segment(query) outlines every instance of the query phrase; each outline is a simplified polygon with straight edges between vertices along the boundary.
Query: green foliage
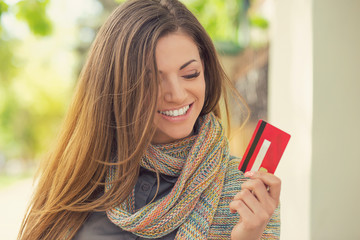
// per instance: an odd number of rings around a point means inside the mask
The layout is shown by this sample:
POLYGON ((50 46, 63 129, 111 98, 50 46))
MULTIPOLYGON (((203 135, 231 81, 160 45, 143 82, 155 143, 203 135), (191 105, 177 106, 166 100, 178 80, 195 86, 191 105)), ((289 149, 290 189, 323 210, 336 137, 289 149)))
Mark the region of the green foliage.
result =
POLYGON ((241 17, 244 7, 243 0, 201 0, 183 0, 184 3, 196 16, 207 31, 214 41, 218 41, 238 43, 238 33, 241 17))
POLYGON ((269 25, 268 21, 264 18, 260 16, 251 16, 250 19, 250 25, 254 27, 257 27, 262 29, 266 29, 270 26, 269 25))
MULTIPOLYGON (((233 44, 238 44, 238 34, 240 23, 245 15, 246 13, 248 0, 179 0, 182 2, 193 12, 204 27, 207 31, 213 40, 219 42, 229 42, 233 44)), ((126 0, 115 0, 116 2, 121 3, 126 0)))
POLYGON ((4 2, 0 0, 0 35, 2 31, 1 18, 2 14, 8 11, 8 5, 4 2))
POLYGON ((30 29, 33 33, 37 35, 44 36, 49 35, 52 31, 52 26, 50 21, 46 14, 46 8, 50 0, 24 0, 16 3, 16 16, 20 19, 26 21, 30 29))
POLYGON ((17 70, 15 64, 16 61, 14 55, 14 49, 17 43, 19 42, 15 39, 8 39, 5 37, 1 37, 1 34, 0 36, 0 86, 8 84, 15 75, 17 70))
POLYGON ((8 6, 5 2, 1 1, 0 2, 0 18, 2 14, 3 13, 8 11, 8 6))
POLYGON ((29 73, 26 71, 17 78, 4 90, 0 91, 2 102, 0 106, 0 151, 5 151, 6 157, 11 158, 33 159, 37 157, 40 153, 45 151, 55 134, 64 112, 68 96, 66 93, 61 94, 56 94, 56 88, 50 89, 41 86, 32 79, 36 73, 43 74, 45 72, 38 72, 38 69, 34 69, 34 72, 30 75, 28 80, 24 75, 29 73))
MULTIPOLYGON (((53 92, 47 91, 47 86, 41 83, 45 73, 49 75, 53 78, 53 73, 46 73, 46 68, 35 67, 31 64, 33 59, 37 59, 38 50, 27 55, 26 50, 21 47, 28 45, 28 40, 15 38, 11 32, 12 28, 5 28, 2 21, 4 13, 15 16, 20 20, 25 22, 33 34, 39 36, 49 36, 52 32, 52 24, 46 13, 49 0, 24 0, 7 4, 3 1, 0 1, 0 154, 5 156, 8 159, 32 159, 38 156, 44 149, 53 136, 60 119, 63 115, 65 103, 68 96, 60 96, 54 93, 57 89, 52 89, 53 92)), ((60 92, 64 89, 60 87, 60 92)))

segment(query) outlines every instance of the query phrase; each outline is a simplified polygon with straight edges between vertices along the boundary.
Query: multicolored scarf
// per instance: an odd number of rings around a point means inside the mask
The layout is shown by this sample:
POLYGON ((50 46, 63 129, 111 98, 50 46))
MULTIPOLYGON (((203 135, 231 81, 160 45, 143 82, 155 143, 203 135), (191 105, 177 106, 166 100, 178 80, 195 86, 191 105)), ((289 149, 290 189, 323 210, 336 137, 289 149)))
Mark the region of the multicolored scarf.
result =
MULTIPOLYGON (((158 238, 166 235, 178 228, 178 231, 175 239, 190 239, 189 236, 196 237, 196 239, 206 239, 216 211, 223 188, 226 169, 229 158, 229 152, 228 143, 221 125, 217 118, 211 113, 200 117, 199 122, 199 130, 198 134, 173 143, 160 145, 151 145, 147 150, 141 162, 141 166, 155 172, 156 170, 163 174, 174 176, 178 176, 178 180, 170 193, 166 196, 157 201, 147 205, 135 212, 134 207, 134 190, 127 200, 118 206, 107 211, 108 218, 115 224, 125 230, 145 238, 158 238)), ((110 182, 114 177, 114 169, 111 169, 108 178, 110 182)))

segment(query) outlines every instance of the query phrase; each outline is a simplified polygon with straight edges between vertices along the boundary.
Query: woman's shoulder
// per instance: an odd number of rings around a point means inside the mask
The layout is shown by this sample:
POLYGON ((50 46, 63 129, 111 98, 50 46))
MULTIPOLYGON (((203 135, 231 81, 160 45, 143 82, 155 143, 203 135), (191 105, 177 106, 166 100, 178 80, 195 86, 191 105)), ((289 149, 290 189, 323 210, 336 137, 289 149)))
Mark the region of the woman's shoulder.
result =
POLYGON ((235 195, 237 193, 241 191, 241 187, 242 183, 249 179, 245 177, 243 173, 238 168, 241 159, 239 157, 231 156, 230 157, 227 165, 224 182, 221 199, 219 200, 225 200, 225 202, 229 203, 235 195))
POLYGON ((241 158, 233 155, 230 155, 229 158, 229 163, 236 164, 238 165, 236 166, 238 166, 241 160, 241 158))
POLYGON ((108 240, 131 239, 131 234, 124 231, 120 228, 112 223, 107 217, 105 212, 91 212, 82 226, 76 234, 72 240, 95 240, 99 239, 108 240))
POLYGON ((246 179, 243 173, 238 169, 239 163, 240 165, 241 158, 234 156, 231 155, 229 158, 229 161, 227 166, 224 184, 224 187, 227 187, 227 185, 232 185, 233 187, 234 188, 239 191, 241 188, 241 183, 245 181, 246 179))
POLYGON ((241 159, 234 156, 230 156, 227 166, 225 176, 223 188, 215 214, 213 220, 210 230, 210 235, 209 233, 208 239, 230 239, 230 235, 233 227, 236 225, 239 220, 239 215, 236 213, 230 213, 229 205, 236 193, 240 192, 242 183, 246 180, 242 172, 238 170, 238 167, 241 159))

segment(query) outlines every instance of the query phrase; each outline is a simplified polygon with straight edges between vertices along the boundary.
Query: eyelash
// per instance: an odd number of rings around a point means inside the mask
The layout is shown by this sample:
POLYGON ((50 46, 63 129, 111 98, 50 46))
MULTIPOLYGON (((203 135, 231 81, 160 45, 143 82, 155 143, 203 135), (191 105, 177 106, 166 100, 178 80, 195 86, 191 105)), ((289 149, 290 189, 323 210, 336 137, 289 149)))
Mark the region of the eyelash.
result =
POLYGON ((196 72, 196 73, 188 75, 183 76, 184 78, 189 79, 195 78, 199 76, 200 74, 200 72, 196 72))

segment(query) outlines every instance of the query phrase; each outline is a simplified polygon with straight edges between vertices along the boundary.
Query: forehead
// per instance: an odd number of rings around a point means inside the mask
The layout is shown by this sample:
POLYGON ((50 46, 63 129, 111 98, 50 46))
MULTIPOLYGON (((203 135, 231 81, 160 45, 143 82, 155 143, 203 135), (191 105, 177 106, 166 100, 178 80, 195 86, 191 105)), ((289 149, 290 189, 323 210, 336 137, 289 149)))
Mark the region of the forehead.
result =
POLYGON ((174 32, 176 33, 171 33, 160 38, 157 43, 155 51, 157 67, 160 71, 163 69, 170 69, 179 67, 190 60, 194 59, 198 62, 201 62, 198 48, 196 44, 191 37, 181 32, 174 32))

